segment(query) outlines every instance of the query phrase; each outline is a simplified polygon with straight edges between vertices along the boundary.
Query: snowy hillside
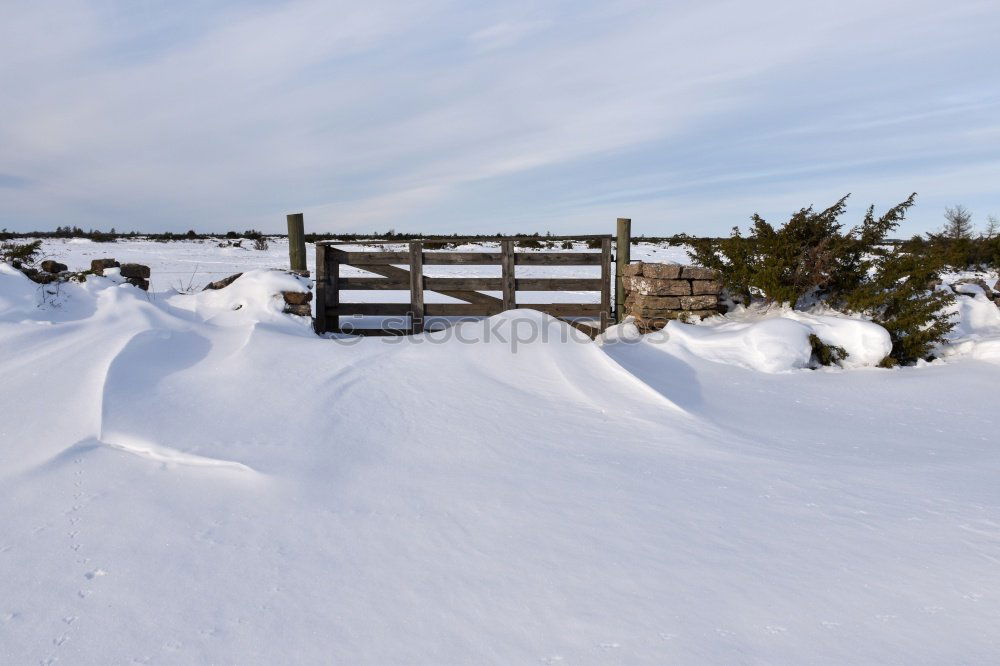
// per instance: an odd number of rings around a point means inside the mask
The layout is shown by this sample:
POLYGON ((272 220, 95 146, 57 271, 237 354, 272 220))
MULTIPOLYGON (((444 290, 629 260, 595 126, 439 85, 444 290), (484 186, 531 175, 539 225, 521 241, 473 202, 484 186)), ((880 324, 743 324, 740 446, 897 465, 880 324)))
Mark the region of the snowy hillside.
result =
MULTIPOLYGON (((212 277, 286 263, 283 244, 263 253, 204 245, 46 243, 46 254, 79 269, 100 255, 152 265, 152 293, 102 277, 64 285, 51 298, 13 269, 0 269, 0 624, 2 663, 699 664, 990 663, 1000 654, 1000 458, 996 393, 1000 380, 1000 316, 991 302, 968 297, 947 359, 911 368, 799 369, 801 331, 835 327, 861 355, 879 345, 878 334, 860 325, 759 313, 707 326, 678 326, 638 339, 623 326, 595 344, 546 315, 524 309, 450 331, 399 339, 320 340, 305 319, 283 314, 274 293, 308 288, 306 282, 278 272, 250 272, 224 291, 178 294, 160 280, 199 267, 212 277)), ((682 249, 638 248, 637 258, 684 260, 682 249)))

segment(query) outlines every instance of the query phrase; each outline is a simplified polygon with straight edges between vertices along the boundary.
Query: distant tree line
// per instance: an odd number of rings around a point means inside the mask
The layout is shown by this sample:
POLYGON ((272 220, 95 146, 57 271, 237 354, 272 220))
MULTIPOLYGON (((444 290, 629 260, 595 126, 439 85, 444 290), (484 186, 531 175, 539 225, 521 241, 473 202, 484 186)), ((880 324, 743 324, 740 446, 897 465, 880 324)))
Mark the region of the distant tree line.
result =
MULTIPOLYGON (((258 230, 250 229, 241 232, 235 231, 229 231, 222 233, 199 233, 192 229, 184 233, 164 232, 140 232, 133 230, 126 232, 119 232, 113 227, 107 231, 92 229, 87 230, 74 226, 59 226, 53 231, 40 231, 14 232, 5 228, 0 231, 0 240, 8 240, 18 238, 76 238, 87 239, 97 242, 114 242, 120 239, 128 239, 141 238, 157 241, 224 239, 242 239, 259 240, 269 236, 258 230)), ((269 234, 274 237, 279 234, 269 234)))

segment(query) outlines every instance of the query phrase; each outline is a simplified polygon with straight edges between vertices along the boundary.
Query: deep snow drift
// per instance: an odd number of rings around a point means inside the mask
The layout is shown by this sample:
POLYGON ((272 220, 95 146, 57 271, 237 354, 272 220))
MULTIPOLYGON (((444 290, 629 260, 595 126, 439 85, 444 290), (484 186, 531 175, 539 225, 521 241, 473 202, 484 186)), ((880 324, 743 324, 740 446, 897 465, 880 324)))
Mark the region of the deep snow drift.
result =
MULTIPOLYGON (((595 345, 546 315, 522 310, 444 332, 387 341, 318 339, 304 320, 281 314, 275 290, 306 288, 293 277, 253 272, 217 294, 146 294, 111 277, 62 286, 38 308, 38 288, 10 269, 0 273, 0 506, 0 653, 5 663, 585 663, 984 663, 1000 654, 1000 453, 995 402, 1000 366, 954 349, 950 360, 900 370, 754 368, 776 339, 788 348, 774 353, 796 368, 801 329, 824 325, 771 316, 715 327, 683 327, 633 342, 622 328, 595 345), (738 351, 754 325, 755 356, 738 351)), ((833 322, 845 341, 865 354, 879 345, 877 331, 833 322)), ((958 331, 957 345, 987 340, 988 321, 958 331)))

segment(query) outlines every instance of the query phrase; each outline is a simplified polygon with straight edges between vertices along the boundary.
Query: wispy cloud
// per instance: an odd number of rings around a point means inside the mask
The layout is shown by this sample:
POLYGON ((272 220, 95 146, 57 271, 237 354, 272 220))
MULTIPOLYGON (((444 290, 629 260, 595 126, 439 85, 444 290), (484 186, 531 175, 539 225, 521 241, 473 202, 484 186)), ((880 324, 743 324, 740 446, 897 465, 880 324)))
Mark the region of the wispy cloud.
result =
POLYGON ((510 47, 520 42, 528 36, 545 26, 549 22, 535 21, 503 21, 478 29, 468 36, 468 40, 477 51, 484 52, 510 47))
POLYGON ((791 209, 852 190, 891 201, 921 189, 917 225, 936 226, 942 202, 962 201, 985 212, 1000 212, 1000 197, 980 185, 995 178, 1000 140, 996 124, 1000 12, 995 3, 963 0, 943 6, 926 0, 824 4, 791 2, 460 3, 444 0, 391 4, 300 0, 293 2, 216 2, 192 8, 168 3, 124 11, 95 0, 55 0, 51 3, 14 2, 0 27, 0 87, 16 93, 0 100, 0 173, 17 174, 22 185, 0 188, 0 226, 31 228, 60 224, 143 229, 279 228, 285 211, 306 210, 310 229, 418 229, 426 231, 603 230, 615 215, 631 215, 646 233, 723 231, 755 211, 791 209))

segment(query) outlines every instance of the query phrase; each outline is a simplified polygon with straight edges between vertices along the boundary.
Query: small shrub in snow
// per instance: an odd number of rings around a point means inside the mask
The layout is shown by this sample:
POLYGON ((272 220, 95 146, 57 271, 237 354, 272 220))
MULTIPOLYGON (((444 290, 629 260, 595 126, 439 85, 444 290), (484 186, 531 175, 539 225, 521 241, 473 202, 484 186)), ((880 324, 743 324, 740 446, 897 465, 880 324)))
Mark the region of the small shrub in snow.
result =
POLYGON ((40 251, 42 242, 40 239, 32 242, 20 244, 19 243, 7 242, 0 244, 0 261, 9 263, 15 268, 22 269, 33 265, 40 251))
POLYGON ((268 250, 269 246, 267 239, 263 236, 254 239, 254 250, 264 251, 268 250))
POLYGON ((812 350, 812 359, 817 365, 826 366, 838 365, 844 360, 848 358, 849 354, 844 347, 824 343, 817 335, 810 333, 809 340, 812 350))

